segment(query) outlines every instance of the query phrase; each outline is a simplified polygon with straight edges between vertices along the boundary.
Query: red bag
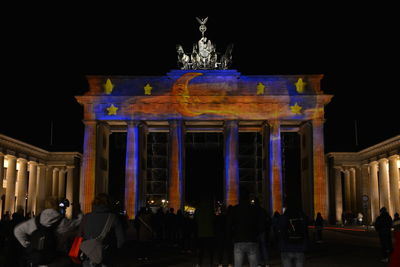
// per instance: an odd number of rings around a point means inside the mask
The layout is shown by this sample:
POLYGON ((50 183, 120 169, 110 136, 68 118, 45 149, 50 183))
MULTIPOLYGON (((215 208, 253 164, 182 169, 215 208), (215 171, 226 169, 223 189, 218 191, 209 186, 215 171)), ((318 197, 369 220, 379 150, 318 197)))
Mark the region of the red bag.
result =
POLYGON ((78 236, 76 237, 75 237, 68 255, 70 255, 69 256, 73 262, 77 264, 81 264, 80 253, 80 246, 83 240, 83 237, 79 236, 78 236))

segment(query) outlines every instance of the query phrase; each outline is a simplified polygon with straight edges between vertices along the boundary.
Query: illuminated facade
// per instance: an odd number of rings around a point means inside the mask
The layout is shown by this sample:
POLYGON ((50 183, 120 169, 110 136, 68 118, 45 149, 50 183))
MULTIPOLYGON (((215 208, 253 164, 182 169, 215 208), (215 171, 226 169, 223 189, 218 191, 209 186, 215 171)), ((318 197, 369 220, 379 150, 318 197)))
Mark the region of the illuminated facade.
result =
POLYGON ((400 167, 400 135, 399 135, 358 152, 342 152, 328 153, 326 156, 328 169, 330 189, 330 199, 332 204, 330 207, 331 220, 342 224, 342 214, 348 212, 355 214, 360 212, 366 216, 368 224, 373 222, 379 214, 380 207, 386 207, 392 218, 395 212, 400 213, 399 177, 400 167))
POLYGON ((2 183, 0 189, 0 194, 1 198, 0 211, 1 216, 7 213, 12 214, 21 206, 24 210, 25 214, 38 214, 44 209, 44 200, 50 196, 60 200, 67 198, 71 203, 70 207, 66 209, 66 216, 69 217, 73 214, 73 203, 79 203, 79 190, 80 168, 82 154, 75 152, 50 152, 6 136, 0 134, 0 180, 2 183))
POLYGON ((325 171, 323 128, 324 120, 324 106, 330 102, 332 96, 324 94, 320 88, 321 75, 244 76, 235 70, 173 70, 165 76, 88 76, 89 91, 81 96, 76 96, 77 101, 84 107, 84 117, 85 131, 80 200, 84 213, 91 210, 91 202, 97 192, 108 192, 109 176, 109 135, 114 132, 126 132, 125 208, 130 219, 134 217, 140 206, 145 205, 143 182, 148 174, 146 164, 141 164, 147 153, 147 135, 154 133, 163 132, 167 134, 168 151, 167 196, 168 205, 176 210, 182 208, 185 202, 183 185, 186 178, 183 166, 185 162, 184 147, 185 134, 199 132, 222 133, 224 140, 224 185, 224 204, 236 204, 239 198, 238 135, 242 132, 255 132, 262 136, 262 192, 263 205, 274 211, 283 211, 281 136, 283 132, 296 132, 300 135, 301 159, 301 178, 302 207, 312 218, 317 211, 328 216, 328 186, 325 171))

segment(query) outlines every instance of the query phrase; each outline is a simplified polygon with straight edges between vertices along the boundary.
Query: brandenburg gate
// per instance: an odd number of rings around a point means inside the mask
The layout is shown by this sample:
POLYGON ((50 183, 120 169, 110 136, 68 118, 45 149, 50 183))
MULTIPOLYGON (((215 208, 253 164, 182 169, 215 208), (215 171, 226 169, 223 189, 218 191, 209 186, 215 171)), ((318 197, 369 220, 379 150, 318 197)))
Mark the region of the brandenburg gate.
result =
POLYGON ((181 46, 177 46, 180 69, 171 71, 164 76, 88 76, 89 91, 81 96, 76 96, 77 101, 83 106, 85 127, 83 160, 80 189, 80 200, 83 212, 89 212, 95 194, 108 191, 108 183, 114 178, 109 176, 109 135, 113 132, 126 132, 125 201, 125 209, 129 218, 133 219, 143 202, 140 185, 146 174, 146 165, 141 163, 146 151, 146 135, 152 132, 162 131, 168 133, 169 144, 168 158, 167 197, 169 205, 177 210, 184 206, 184 181, 191 178, 184 176, 184 138, 186 132, 216 132, 223 133, 224 147, 224 175, 223 179, 224 201, 227 206, 237 204, 239 199, 238 142, 239 132, 259 132, 262 137, 262 204, 270 210, 282 212, 283 206, 282 167, 282 153, 281 132, 297 132, 300 136, 301 171, 300 175, 303 210, 312 217, 318 212, 327 217, 328 207, 328 188, 324 158, 324 106, 330 102, 332 95, 325 95, 319 86, 323 75, 275 75, 247 76, 228 68, 231 58, 232 47, 228 47, 227 52, 219 59, 212 43, 204 36, 206 20, 200 20, 202 37, 190 55, 185 54, 181 46))

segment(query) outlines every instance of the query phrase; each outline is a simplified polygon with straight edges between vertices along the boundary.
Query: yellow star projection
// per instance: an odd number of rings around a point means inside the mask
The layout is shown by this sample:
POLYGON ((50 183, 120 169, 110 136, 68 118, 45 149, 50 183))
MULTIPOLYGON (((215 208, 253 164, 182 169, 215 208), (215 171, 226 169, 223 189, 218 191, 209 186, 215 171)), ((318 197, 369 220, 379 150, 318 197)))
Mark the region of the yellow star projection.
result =
POLYGON ((304 90, 306 83, 302 81, 304 80, 301 78, 300 77, 296 83, 295 82, 296 90, 299 93, 303 93, 304 91, 304 90))
POLYGON ((265 85, 263 83, 259 82, 257 86, 257 95, 263 95, 265 90, 265 85))
POLYGON ((113 90, 114 86, 111 81, 110 79, 107 79, 106 83, 104 85, 105 93, 107 94, 111 94, 113 90))
POLYGON ((111 106, 107 108, 108 114, 109 115, 117 115, 117 113, 118 107, 115 107, 112 103, 111 106))
POLYGON ((151 95, 151 92, 153 88, 151 87, 149 83, 147 83, 144 87, 144 94, 147 95, 151 95))
POLYGON ((301 111, 302 107, 298 105, 297 101, 295 104, 296 105, 290 106, 290 108, 292 112, 292 113, 297 114, 301 114, 301 111))

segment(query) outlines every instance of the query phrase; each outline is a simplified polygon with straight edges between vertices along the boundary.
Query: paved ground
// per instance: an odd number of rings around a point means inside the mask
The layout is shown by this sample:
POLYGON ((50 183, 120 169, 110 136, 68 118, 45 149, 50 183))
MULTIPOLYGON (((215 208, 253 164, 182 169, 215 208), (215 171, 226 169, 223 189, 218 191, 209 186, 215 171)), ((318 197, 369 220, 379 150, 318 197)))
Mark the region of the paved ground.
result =
MULTIPOLYGON (((380 262, 380 250, 379 243, 376 232, 370 231, 365 232, 344 230, 332 230, 324 230, 324 243, 318 244, 311 242, 310 250, 306 255, 306 267, 318 267, 322 266, 326 267, 347 266, 357 267, 382 266, 388 265, 380 262)), ((155 267, 162 267, 166 266, 177 267, 186 267, 195 266, 197 257, 193 254, 185 254, 181 252, 176 248, 169 248, 161 247, 155 248, 152 252, 152 258, 148 261, 138 261, 135 256, 135 250, 133 242, 131 240, 124 249, 117 266, 122 267, 138 266, 155 267)), ((274 250, 271 253, 271 264, 275 267, 281 266, 279 255, 278 251, 274 250)), ((311 229, 311 237, 313 233, 311 229)))

